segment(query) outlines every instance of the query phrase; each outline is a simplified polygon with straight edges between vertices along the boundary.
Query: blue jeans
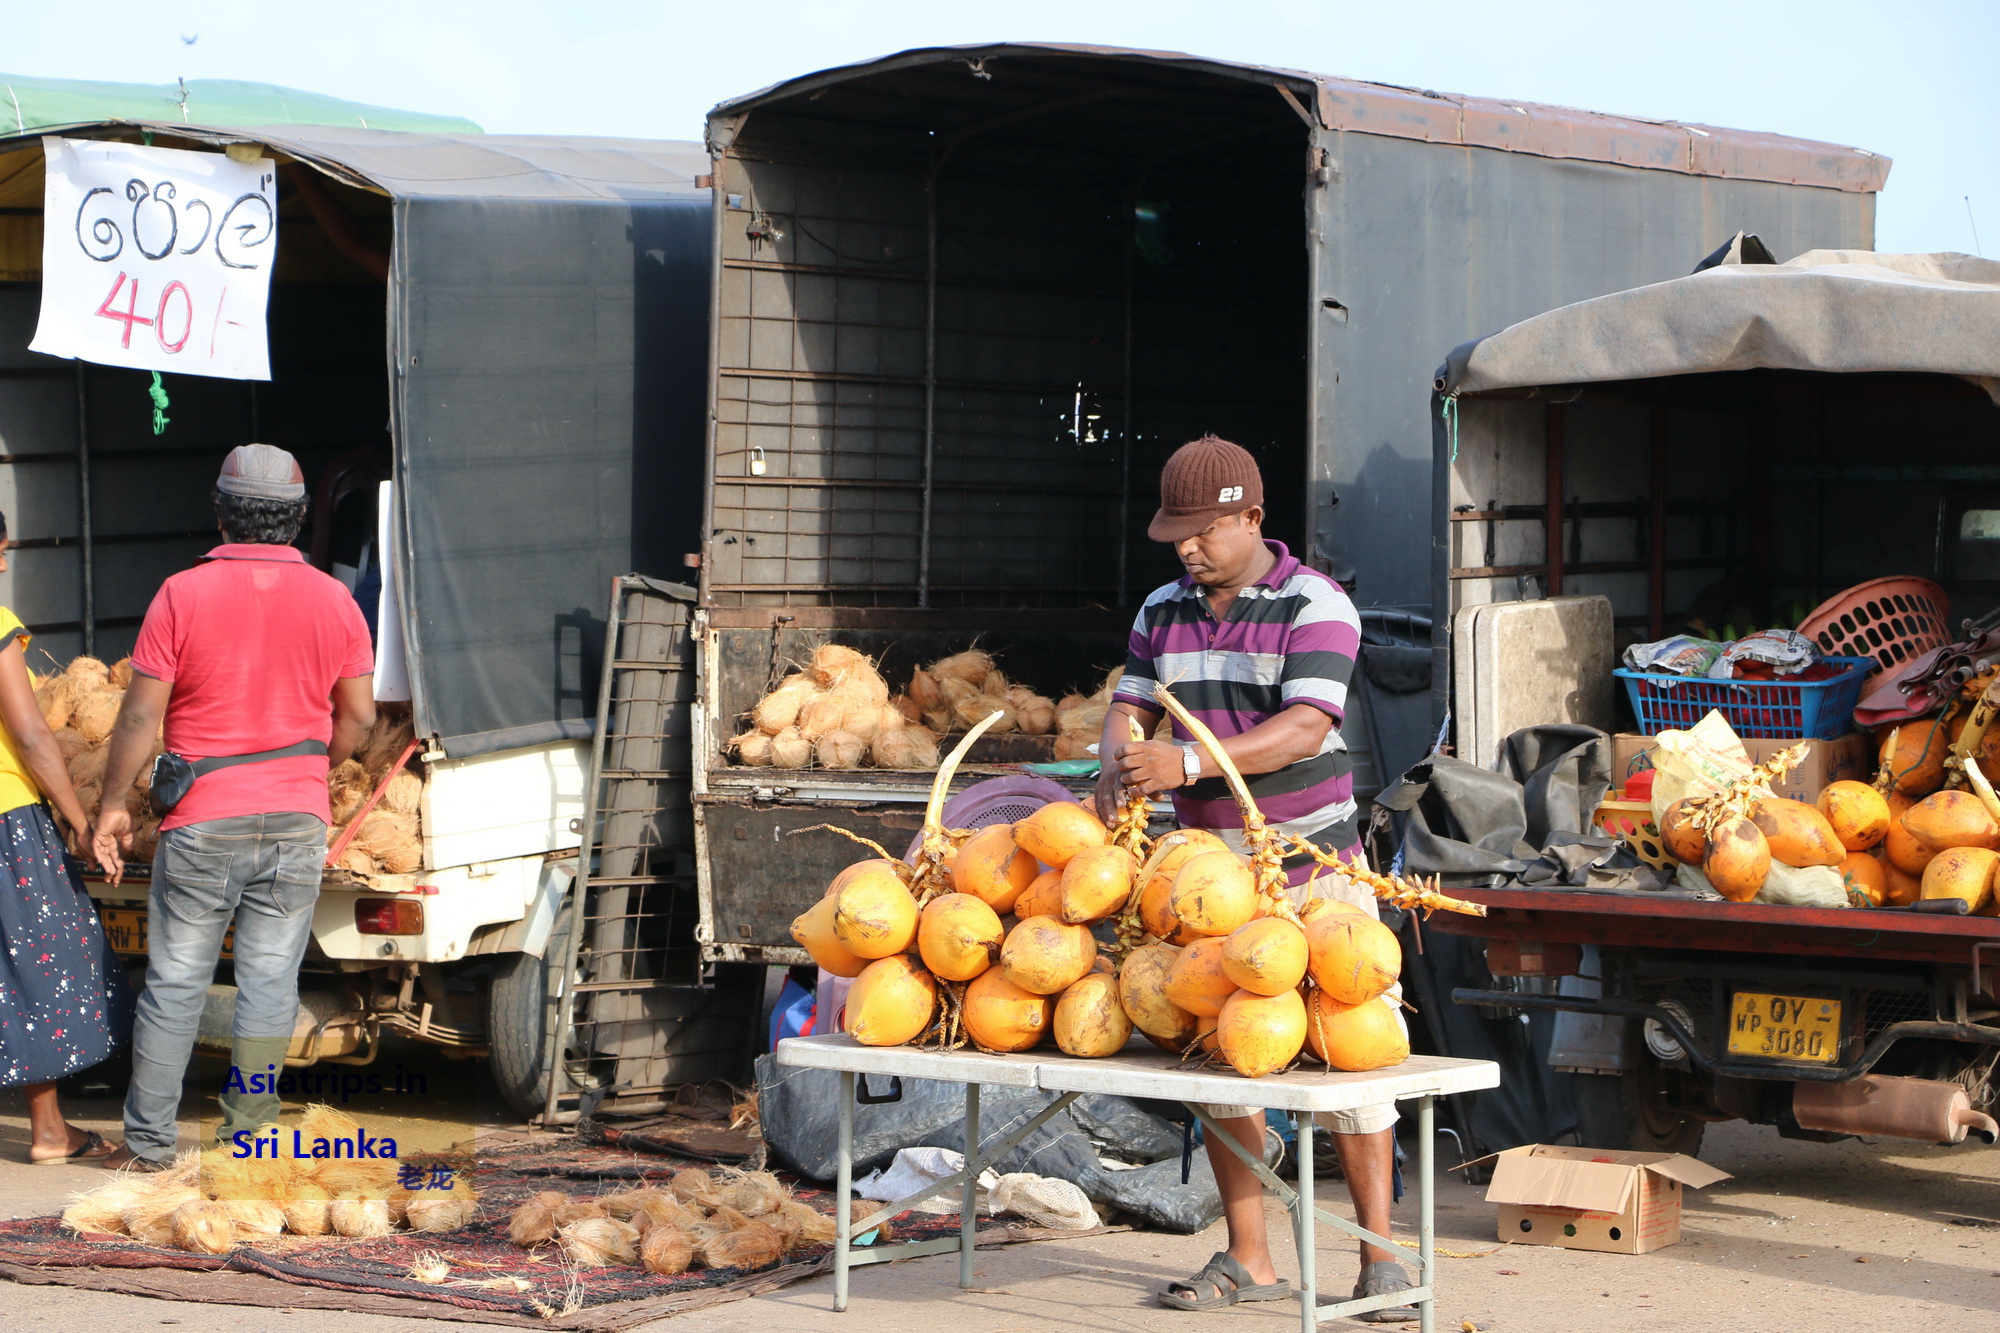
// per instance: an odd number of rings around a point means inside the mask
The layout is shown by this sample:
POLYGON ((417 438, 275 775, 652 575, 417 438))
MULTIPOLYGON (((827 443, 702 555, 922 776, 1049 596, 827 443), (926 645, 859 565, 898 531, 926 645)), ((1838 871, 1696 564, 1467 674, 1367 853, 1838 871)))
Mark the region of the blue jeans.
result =
POLYGON ((277 1064, 292 1034, 298 1002, 298 972, 310 934, 326 848, 326 825, 312 814, 281 813, 227 818, 181 826, 162 835, 155 855, 149 901, 148 969, 134 1024, 131 1079, 125 1104, 126 1142, 135 1154, 157 1161, 172 1157, 177 1144, 177 1116, 185 1074, 226 933, 234 917, 233 964, 238 988, 232 1037, 235 1050, 278 1051, 277 1064))

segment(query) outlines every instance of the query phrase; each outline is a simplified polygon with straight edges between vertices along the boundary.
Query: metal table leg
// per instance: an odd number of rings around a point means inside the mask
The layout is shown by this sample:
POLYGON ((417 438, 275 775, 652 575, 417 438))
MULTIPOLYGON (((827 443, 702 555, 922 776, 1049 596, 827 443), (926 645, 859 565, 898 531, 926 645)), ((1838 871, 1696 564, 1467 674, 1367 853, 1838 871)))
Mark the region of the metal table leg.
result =
POLYGON ((959 1275, 961 1288, 970 1289, 973 1285, 973 1267, 977 1228, 976 1213, 977 1178, 979 1173, 980 1119, 980 1101, 981 1085, 969 1081, 966 1085, 964 1156, 966 1171, 962 1190, 959 1275))
POLYGON ((1435 1333, 1434 1217, 1434 1097, 1425 1095, 1418 1099, 1418 1211, 1420 1286, 1425 1294, 1418 1306, 1420 1314, 1420 1333, 1435 1333))
POLYGON ((1297 1198, 1293 1206, 1296 1251, 1300 1277, 1301 1323, 1303 1333, 1315 1333, 1317 1325, 1316 1234, 1314 1171, 1313 1115, 1308 1111, 1294 1115, 1296 1140, 1297 1198))
POLYGON ((847 1310, 851 1239, 852 1153, 854 1109, 854 1072, 842 1070, 839 1077, 838 1145, 835 1207, 836 1235, 834 1245, 835 1311, 847 1310))

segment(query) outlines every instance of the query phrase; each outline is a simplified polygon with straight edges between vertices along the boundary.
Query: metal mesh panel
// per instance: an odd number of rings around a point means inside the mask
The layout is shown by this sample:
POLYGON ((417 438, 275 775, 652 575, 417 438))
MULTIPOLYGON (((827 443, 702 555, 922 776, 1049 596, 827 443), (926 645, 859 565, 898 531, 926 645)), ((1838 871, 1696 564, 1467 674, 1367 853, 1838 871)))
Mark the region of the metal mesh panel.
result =
POLYGON ((703 981, 695 931, 699 914, 689 822, 693 670, 687 633, 693 590, 627 575, 619 581, 610 613, 598 736, 593 748, 592 838, 568 917, 569 960, 559 1022, 561 1075, 550 1092, 549 1112, 582 1088, 609 1087, 628 1103, 672 1086, 732 1074, 746 1047, 747 1025, 740 997, 703 981))

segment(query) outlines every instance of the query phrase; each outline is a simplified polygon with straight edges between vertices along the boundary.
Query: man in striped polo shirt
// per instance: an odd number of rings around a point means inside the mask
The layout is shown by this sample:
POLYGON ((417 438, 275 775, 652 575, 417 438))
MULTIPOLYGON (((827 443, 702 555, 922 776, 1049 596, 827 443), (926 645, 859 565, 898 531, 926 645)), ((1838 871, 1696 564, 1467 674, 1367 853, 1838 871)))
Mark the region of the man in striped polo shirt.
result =
MULTIPOLYGON (((1241 816, 1215 763, 1176 722, 1172 741, 1130 741, 1129 717, 1149 736, 1162 714, 1152 691, 1161 682, 1218 737, 1269 821, 1283 831, 1342 854, 1359 847, 1351 763, 1340 731, 1360 641, 1359 615, 1341 587, 1261 535, 1263 487, 1254 457, 1231 442, 1207 435, 1176 450, 1161 474, 1161 506, 1148 529, 1152 539, 1173 544, 1187 575, 1149 595, 1132 629, 1127 666, 1102 732, 1097 804, 1108 821, 1128 791, 1171 792, 1180 826, 1210 829, 1241 850, 1241 816)), ((1226 1146, 1210 1142, 1207 1151, 1222 1197, 1229 1244, 1195 1277, 1171 1285, 1159 1298, 1170 1307, 1196 1309, 1292 1295, 1271 1264, 1260 1181, 1226 1146)), ((1396 1111, 1386 1103, 1327 1117, 1360 1225, 1382 1236, 1389 1233, 1396 1111)), ((1408 1273, 1386 1252, 1364 1242, 1355 1297, 1411 1289, 1408 1273)), ((1252 1106, 1216 1105, 1206 1109, 1255 1156, 1264 1148, 1264 1116, 1252 1106)), ((1374 897, 1336 877, 1321 876, 1320 889, 1374 913, 1374 897)), ((1416 1319, 1415 1307, 1401 1306, 1361 1315, 1373 1323, 1416 1319)), ((1286 865, 1296 893, 1311 876, 1312 862, 1286 865)))

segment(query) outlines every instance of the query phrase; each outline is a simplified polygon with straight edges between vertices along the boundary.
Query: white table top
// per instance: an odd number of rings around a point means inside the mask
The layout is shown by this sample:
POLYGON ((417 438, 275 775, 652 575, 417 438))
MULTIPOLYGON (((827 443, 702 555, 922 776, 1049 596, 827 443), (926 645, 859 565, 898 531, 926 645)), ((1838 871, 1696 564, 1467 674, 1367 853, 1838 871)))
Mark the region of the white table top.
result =
POLYGON ((781 1039, 775 1052, 779 1064, 921 1078, 1191 1102, 1237 1104, 1291 1111, 1335 1111, 1426 1095, 1442 1095, 1499 1086, 1499 1065, 1488 1061, 1417 1055, 1392 1068, 1362 1073, 1341 1073, 1314 1066, 1249 1080, 1223 1065, 1201 1068, 1137 1039, 1117 1056, 1093 1059, 1070 1057, 1051 1046, 1013 1055, 986 1055, 970 1048, 955 1052, 925 1052, 912 1047, 868 1047, 843 1034, 781 1039))

